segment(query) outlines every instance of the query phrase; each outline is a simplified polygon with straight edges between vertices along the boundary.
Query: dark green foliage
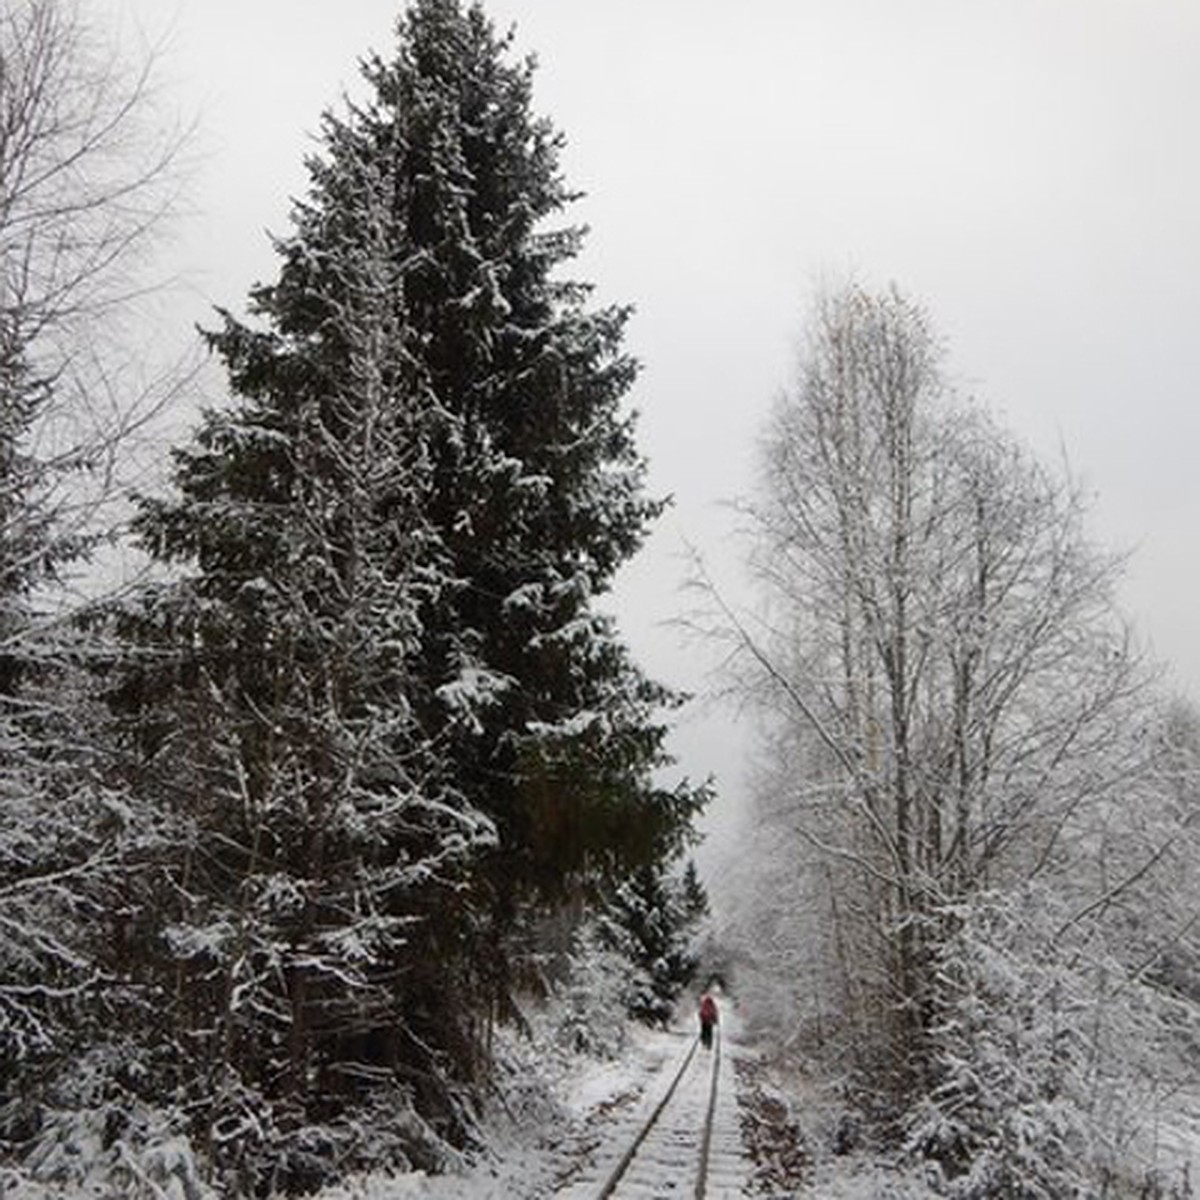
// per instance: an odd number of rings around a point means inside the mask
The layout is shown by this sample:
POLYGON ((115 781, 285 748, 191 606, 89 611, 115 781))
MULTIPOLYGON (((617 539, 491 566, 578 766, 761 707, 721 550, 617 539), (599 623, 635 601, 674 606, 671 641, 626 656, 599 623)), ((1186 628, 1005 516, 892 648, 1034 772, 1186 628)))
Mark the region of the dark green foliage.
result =
POLYGON ((619 886, 611 906, 620 941, 644 983, 630 998, 631 1015, 648 1022, 667 1022, 682 991, 692 981, 698 961, 693 947, 699 926, 708 913, 708 901, 691 859, 680 875, 662 864, 645 864, 619 886))

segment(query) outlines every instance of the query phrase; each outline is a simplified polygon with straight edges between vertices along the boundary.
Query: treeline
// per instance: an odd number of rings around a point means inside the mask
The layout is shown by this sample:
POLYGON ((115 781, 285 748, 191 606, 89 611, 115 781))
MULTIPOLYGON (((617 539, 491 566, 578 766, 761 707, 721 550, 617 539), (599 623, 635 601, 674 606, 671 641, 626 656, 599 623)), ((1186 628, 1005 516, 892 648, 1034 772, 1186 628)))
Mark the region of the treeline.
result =
POLYGON ((943 345, 926 312, 902 293, 850 284, 822 293, 814 307, 792 389, 778 401, 763 442, 759 493, 744 506, 763 603, 755 623, 726 614, 719 625, 743 667, 737 681, 765 718, 751 829, 739 857, 755 867, 743 880, 732 942, 750 952, 760 1021, 836 1079, 845 1119, 829 1138, 844 1149, 869 1135, 916 1162, 938 1193, 970 1200, 998 1196, 1191 1195, 1174 1097, 1195 1084, 1200 970, 1197 815, 1200 810, 1200 716, 1167 690, 1116 603, 1123 562, 1088 539, 1085 489, 1065 471, 1046 466, 948 382, 943 345))
POLYGON ((179 140, 133 139, 149 77, 117 74, 65 2, 21 0, 0 16, 0 707, 0 1137, 10 1159, 32 1156, 52 1178, 73 1139, 107 1147, 186 1136, 237 1195, 311 1187, 354 1167, 411 1163, 433 1167, 472 1139, 496 1022, 519 1020, 516 997, 549 986, 563 923, 637 967, 625 1003, 647 1019, 662 1019, 691 968, 685 941, 705 902, 683 859, 705 788, 660 785, 667 714, 679 697, 645 677, 596 603, 663 507, 648 495, 626 400, 637 366, 621 348, 629 309, 592 307, 588 287, 565 276, 583 233, 561 220, 573 196, 558 169, 559 135, 531 109, 531 74, 476 6, 418 0, 399 21, 393 54, 364 61, 367 98, 326 116, 288 232, 277 239, 278 278, 253 290, 248 322, 223 311, 204 340, 226 374, 230 396, 174 448, 170 489, 135 497, 124 534, 149 563, 143 582, 82 605, 64 605, 65 588, 112 533, 103 513, 131 419, 69 439, 117 388, 95 331, 137 293, 127 271, 170 206, 179 140))

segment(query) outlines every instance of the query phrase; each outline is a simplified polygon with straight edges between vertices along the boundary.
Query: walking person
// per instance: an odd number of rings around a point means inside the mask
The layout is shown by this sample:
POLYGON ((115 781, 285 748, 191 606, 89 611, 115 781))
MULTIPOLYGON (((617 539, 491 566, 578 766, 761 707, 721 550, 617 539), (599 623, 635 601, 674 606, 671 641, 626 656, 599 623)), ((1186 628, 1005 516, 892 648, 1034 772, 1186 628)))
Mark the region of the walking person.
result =
POLYGON ((712 1048, 713 1029, 718 1020, 718 1012, 715 1000, 710 993, 705 993, 702 997, 699 1009, 700 1032, 702 1045, 706 1048, 712 1048))

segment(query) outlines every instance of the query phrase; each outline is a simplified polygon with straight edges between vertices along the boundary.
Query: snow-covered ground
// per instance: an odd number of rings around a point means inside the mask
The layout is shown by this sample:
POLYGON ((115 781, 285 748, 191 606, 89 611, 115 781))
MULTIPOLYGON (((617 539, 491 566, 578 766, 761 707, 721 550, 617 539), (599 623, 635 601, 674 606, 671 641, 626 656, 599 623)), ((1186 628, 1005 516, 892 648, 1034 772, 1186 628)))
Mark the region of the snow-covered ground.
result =
MULTIPOLYGON (((459 1174, 434 1178, 419 1173, 389 1178, 356 1178, 320 1194, 320 1200, 533 1200, 548 1197, 576 1200, 595 1195, 633 1130, 654 1106, 677 1069, 695 1032, 689 1023, 680 1023, 666 1032, 635 1028, 625 1054, 611 1062, 575 1060, 552 1083, 565 1120, 554 1129, 502 1124, 493 1127, 493 1158, 459 1174)), ((756 1048, 744 1041, 744 1029, 736 1004, 727 996, 722 1003, 723 1093, 715 1123, 709 1193, 713 1197, 769 1195, 775 1200, 791 1195, 824 1200, 928 1200, 935 1195, 918 1181, 861 1157, 837 1157, 814 1150, 801 1187, 780 1191, 752 1178, 753 1163, 740 1136, 738 1102, 745 1097, 733 1078, 738 1057, 754 1058, 756 1048)), ((792 1080, 785 1102, 796 1117, 804 1137, 825 1140, 819 1091, 792 1080)), ((700 1070, 689 1084, 681 1108, 691 1112, 704 1089, 706 1072, 700 1070)), ((662 1196, 678 1194, 677 1181, 664 1168, 662 1196)))
MULTIPOLYGON (((665 1031, 633 1027, 626 1051, 614 1061, 574 1060, 558 1065, 562 1073, 550 1081, 562 1115, 552 1129, 499 1120, 492 1128, 492 1158, 462 1172, 436 1178, 417 1172, 403 1176, 356 1178, 320 1193, 319 1200, 523 1200, 554 1196, 582 1198, 596 1193, 635 1130, 657 1102, 687 1052, 696 1031, 691 1024, 682 1022, 665 1031)), ((733 1098, 732 1056, 743 1028, 735 1005, 727 1000, 722 1007, 722 1027, 727 1066, 723 1062, 722 1085, 730 1094, 718 1111, 713 1135, 714 1161, 721 1164, 711 1180, 713 1197, 740 1195, 743 1181, 729 1153, 731 1131, 736 1131, 737 1112, 733 1098)), ((676 1097, 685 1111, 692 1112, 706 1096, 708 1073, 701 1068, 681 1084, 689 1094, 676 1097)), ((555 1070, 554 1062, 544 1064, 549 1073, 555 1070)))
MULTIPOLYGON (((589 1200, 597 1194, 627 1144, 677 1072, 696 1032, 687 1017, 666 1031, 631 1026, 621 1052, 608 1061, 569 1055, 536 1038, 511 1044, 512 1086, 485 1121, 489 1154, 453 1173, 432 1177, 420 1172, 352 1177, 317 1194, 318 1200, 589 1200)), ((839 1106, 825 1084, 795 1071, 780 1076, 747 1038, 736 1004, 726 996, 722 1005, 721 1096, 713 1131, 709 1195, 714 1200, 731 1200, 736 1196, 833 1200, 933 1200, 937 1193, 914 1168, 903 1171, 868 1153, 834 1154, 839 1106)), ((1200 1177, 1200 1094, 1177 1092, 1126 1167, 1133 1182, 1163 1189, 1140 1194, 1182 1198, 1200 1177)), ((112 1180, 80 1184, 66 1190, 29 1182, 0 1171, 0 1200, 110 1200, 112 1180)), ((130 1177, 131 1195, 150 1200, 217 1200, 217 1193, 167 1166, 153 1182, 130 1177)), ((704 1110, 709 1077, 705 1050, 697 1050, 698 1069, 685 1077, 678 1091, 681 1144, 704 1110)), ((669 1158, 653 1158, 639 1195, 692 1195, 669 1158)))

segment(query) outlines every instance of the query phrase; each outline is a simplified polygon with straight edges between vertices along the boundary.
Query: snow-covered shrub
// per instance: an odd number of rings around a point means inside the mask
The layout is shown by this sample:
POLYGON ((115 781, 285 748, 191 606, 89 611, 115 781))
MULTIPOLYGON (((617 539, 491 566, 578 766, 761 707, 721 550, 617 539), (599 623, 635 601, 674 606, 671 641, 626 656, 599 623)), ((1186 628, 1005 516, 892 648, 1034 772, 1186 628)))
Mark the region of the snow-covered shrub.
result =
POLYGON ((218 1194, 203 1180, 195 1151, 187 1137, 171 1131, 172 1119, 148 1110, 123 1116, 103 1109, 67 1114, 53 1128, 53 1136, 41 1142, 24 1169, 30 1179, 59 1189, 59 1193, 74 1196, 119 1196, 132 1200, 214 1200, 218 1194), (128 1119, 124 1134, 109 1141, 111 1128, 128 1119))
POLYGON ((575 1055, 558 1040, 560 1011, 557 1002, 553 998, 533 1001, 521 1027, 512 1024, 496 1027, 493 1039, 492 1078, 493 1094, 505 1119, 518 1129, 545 1129, 561 1118, 560 1105, 553 1091, 553 1081, 566 1074, 576 1060, 575 1055))
POLYGON ((1046 893, 990 896, 939 914, 948 931, 940 947, 933 1001, 937 1015, 931 1030, 934 1075, 929 1093, 919 1099, 909 1117, 909 1145, 934 1162, 942 1177, 944 1194, 959 1200, 981 1200, 1001 1194, 1019 1200, 1060 1200, 1088 1194, 1096 1150, 1093 1124, 1087 1110, 1091 1096, 1095 1002, 1085 973, 1058 951, 1045 918, 1054 908, 1046 893))
POLYGON ((231 1071, 205 1096, 197 1094, 190 1108, 210 1150, 209 1169, 227 1195, 304 1195, 343 1179, 348 1173, 423 1170, 438 1174, 460 1162, 461 1156, 417 1111, 411 1089, 381 1075, 377 1080, 364 1080, 356 1103, 330 1102, 323 1111, 317 1105, 301 1106, 294 1098, 266 1096, 231 1071))
POLYGON ((38 1129, 15 1173, 21 1178, 71 1196, 120 1196, 135 1200, 208 1200, 217 1194, 204 1182, 199 1159, 187 1133, 187 1115, 177 1108, 154 1105, 139 1097, 132 1086, 141 1067, 135 1047, 108 1045, 83 1056, 49 1090, 43 1103, 38 1129))
POLYGON ((561 1013, 558 1021, 556 1041, 570 1052, 614 1057, 624 1049, 627 1036, 627 1013, 638 997, 647 997, 653 992, 649 978, 631 963, 627 955, 613 948, 611 938, 596 921, 581 925, 574 938, 569 979, 560 991, 561 1013))
POLYGON ((391 1083, 372 1092, 359 1107, 342 1109, 327 1121, 302 1122, 286 1129, 281 1121, 274 1138, 256 1154, 254 1164, 258 1182, 285 1194, 306 1194, 339 1181, 349 1173, 372 1173, 421 1169, 440 1174, 462 1159, 416 1111, 410 1091, 391 1083))

